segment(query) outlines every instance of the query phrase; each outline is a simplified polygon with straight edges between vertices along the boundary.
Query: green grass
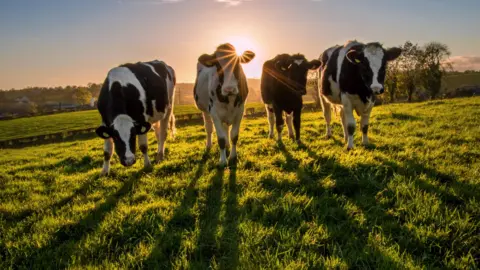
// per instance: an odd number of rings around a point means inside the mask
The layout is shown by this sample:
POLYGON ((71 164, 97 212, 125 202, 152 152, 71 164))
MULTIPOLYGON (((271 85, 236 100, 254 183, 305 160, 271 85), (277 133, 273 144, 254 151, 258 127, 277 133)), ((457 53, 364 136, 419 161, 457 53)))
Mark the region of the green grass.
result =
MULTIPOLYGON (((115 268, 190 269, 305 269, 338 268, 410 269, 427 268, 474 269, 480 260, 480 127, 478 123, 480 97, 413 104, 396 104, 374 108, 370 129, 372 145, 366 148, 359 146, 361 135, 356 132, 356 150, 347 152, 341 138, 341 127, 337 118, 334 125, 334 140, 322 139, 325 131, 324 121, 320 113, 304 113, 302 130, 305 147, 299 147, 287 140, 283 147, 268 138, 265 117, 243 121, 239 143, 239 158, 237 166, 222 171, 216 167, 219 156, 216 142, 211 153, 204 153, 204 132, 201 124, 178 128, 178 137, 167 141, 167 159, 148 173, 141 169, 141 161, 131 168, 122 168, 115 156, 111 176, 99 177, 103 151, 102 141, 98 138, 18 149, 1 150, 0 163, 0 269, 16 268, 25 269, 110 269, 115 268)), ((156 149, 151 137, 149 152, 152 157, 156 149)))
MULTIPOLYGON (((7 140, 50 134, 54 133, 85 129, 97 127, 101 122, 100 115, 97 110, 90 110, 88 111, 72 112, 41 116, 31 117, 0 121, 0 140, 7 140)), ((176 115, 199 113, 201 112, 193 105, 176 105, 174 108, 176 115)), ((252 108, 260 109, 264 105, 257 103, 250 104, 247 104, 247 108, 254 107, 252 108)))

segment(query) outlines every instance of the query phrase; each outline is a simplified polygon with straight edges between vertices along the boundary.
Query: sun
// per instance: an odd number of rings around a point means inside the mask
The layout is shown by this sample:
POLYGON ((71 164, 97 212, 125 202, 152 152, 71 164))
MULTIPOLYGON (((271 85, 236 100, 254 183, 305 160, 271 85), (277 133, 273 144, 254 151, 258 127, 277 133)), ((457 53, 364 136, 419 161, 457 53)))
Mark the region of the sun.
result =
POLYGON ((227 37, 227 42, 231 43, 234 46, 236 50, 237 55, 240 56, 247 50, 249 50, 254 51, 256 46, 255 47, 255 43, 252 39, 245 36, 232 36, 228 38, 227 37))

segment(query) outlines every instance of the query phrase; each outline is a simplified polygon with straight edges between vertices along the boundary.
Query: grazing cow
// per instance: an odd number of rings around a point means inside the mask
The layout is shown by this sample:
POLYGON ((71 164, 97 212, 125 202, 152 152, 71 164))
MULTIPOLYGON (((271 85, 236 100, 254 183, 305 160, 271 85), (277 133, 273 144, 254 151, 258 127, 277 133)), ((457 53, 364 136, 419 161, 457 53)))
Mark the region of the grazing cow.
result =
POLYGON ((174 69, 161 61, 157 60, 149 62, 128 63, 110 70, 100 92, 97 106, 102 118, 102 125, 96 129, 97 135, 105 140, 104 145, 104 162, 102 175, 109 174, 110 160, 113 153, 113 145, 123 167, 135 164, 136 138, 138 134, 139 149, 143 152, 145 168, 151 166, 147 151, 147 133, 153 125, 158 142, 158 151, 155 159, 160 162, 164 157, 164 149, 169 123, 173 134, 175 130, 173 107, 174 92, 176 81, 174 69))
POLYGON ((215 128, 220 149, 220 166, 224 166, 227 164, 226 155, 226 149, 229 145, 229 135, 231 135, 232 148, 230 153, 229 160, 232 161, 236 158, 236 145, 238 140, 240 124, 244 113, 244 106, 248 93, 247 80, 242 68, 241 64, 248 63, 256 56, 252 51, 245 51, 242 56, 238 56, 234 47, 230 43, 219 45, 213 54, 204 54, 199 57, 197 67, 197 75, 194 90, 194 97, 197 108, 202 111, 207 135, 206 147, 210 150, 212 143, 212 134, 213 130, 212 119, 215 128), (229 126, 232 125, 231 134, 229 134, 229 126))
POLYGON ((286 111, 286 116, 289 138, 294 139, 301 144, 300 137, 301 112, 303 105, 302 96, 306 94, 307 74, 309 70, 313 70, 319 68, 322 63, 318 60, 307 61, 304 55, 299 54, 293 55, 285 54, 281 54, 272 59, 265 62, 262 70, 261 89, 262 99, 265 105, 267 113, 269 125, 269 137, 273 139, 273 128, 276 117, 276 127, 278 134, 278 141, 282 142, 282 131, 284 122, 282 114, 286 111), (293 134, 292 122, 295 129, 295 138, 293 134))
POLYGON ((343 46, 335 46, 324 51, 320 58, 322 65, 321 77, 319 83, 319 88, 324 117, 326 122, 326 137, 331 138, 331 110, 333 106, 339 108, 344 133, 344 137, 348 151, 354 147, 353 141, 353 137, 356 126, 353 110, 361 117, 362 140, 364 145, 368 145, 368 127, 370 114, 375 102, 375 96, 384 92, 384 86, 385 74, 387 62, 394 60, 401 55, 401 49, 394 47, 385 50, 380 43, 369 43, 365 44, 354 41, 349 41, 343 46))

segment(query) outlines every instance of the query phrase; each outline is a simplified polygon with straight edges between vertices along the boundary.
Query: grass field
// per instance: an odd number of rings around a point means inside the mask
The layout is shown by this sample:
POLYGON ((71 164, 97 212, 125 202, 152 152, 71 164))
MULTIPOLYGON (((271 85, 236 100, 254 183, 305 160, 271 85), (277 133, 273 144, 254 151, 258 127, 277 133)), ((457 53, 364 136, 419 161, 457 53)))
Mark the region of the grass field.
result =
MULTIPOLYGON (((68 131, 79 130, 97 127, 101 122, 100 115, 97 110, 90 110, 88 111, 72 112, 41 116, 31 117, 0 121, 0 140, 8 140, 32 136, 36 136, 68 131)), ((199 113, 201 112, 193 105, 175 105, 174 110, 176 115, 199 113)), ((254 103, 246 105, 247 108, 254 108, 259 109, 263 107, 263 105, 259 103, 254 103)))
MULTIPOLYGON (((239 159, 237 165, 224 170, 217 169, 219 155, 216 142, 211 153, 204 153, 205 135, 201 124, 179 127, 177 139, 167 141, 167 159, 150 171, 142 171, 140 161, 133 168, 122 168, 115 156, 110 177, 99 177, 103 154, 102 141, 96 138, 18 149, 5 149, 0 156, 0 269, 18 268, 25 269, 110 269, 114 268, 185 269, 300 269, 341 268, 414 269, 425 268, 475 269, 480 261, 480 127, 478 123, 480 112, 480 97, 412 104, 398 104, 376 107, 371 118, 371 146, 366 148, 359 145, 361 135, 357 132, 355 150, 347 152, 342 141, 339 120, 335 119, 333 140, 322 139, 325 131, 324 121, 320 113, 304 113, 302 130, 305 146, 300 147, 289 141, 282 146, 267 138, 266 118, 243 120, 239 143, 239 159)), ((151 133, 150 155, 155 153, 153 137, 151 133)))

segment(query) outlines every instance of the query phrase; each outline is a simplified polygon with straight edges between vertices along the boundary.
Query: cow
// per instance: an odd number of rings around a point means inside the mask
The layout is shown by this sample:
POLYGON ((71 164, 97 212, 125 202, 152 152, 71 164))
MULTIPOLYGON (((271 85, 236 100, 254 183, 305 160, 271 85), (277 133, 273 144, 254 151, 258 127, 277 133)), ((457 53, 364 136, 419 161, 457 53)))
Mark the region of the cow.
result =
POLYGON ((261 94, 262 100, 265 105, 269 124, 269 137, 273 138, 273 129, 275 121, 278 135, 278 142, 282 142, 282 131, 284 123, 282 112, 286 112, 286 119, 289 137, 301 145, 300 135, 301 117, 301 112, 303 105, 302 96, 306 94, 307 75, 309 70, 314 70, 320 67, 321 63, 319 60, 308 61, 303 54, 299 54, 291 55, 287 54, 281 54, 265 62, 262 69, 261 86, 261 94), (292 122, 295 129, 295 137, 293 133, 292 122))
POLYGON ((220 152, 220 158, 219 165, 223 166, 227 165, 226 152, 226 148, 229 147, 229 137, 231 137, 232 148, 229 157, 229 161, 233 162, 237 157, 236 146, 238 141, 240 125, 244 112, 244 107, 248 92, 247 80, 242 68, 241 64, 249 63, 256 55, 251 51, 246 51, 240 56, 238 56, 234 46, 230 43, 226 43, 218 46, 213 54, 203 54, 198 58, 197 69, 197 75, 194 87, 194 96, 196 107, 202 111, 207 136, 206 143, 207 150, 211 148, 212 144, 212 139, 213 125, 215 126, 220 152))
POLYGON ((137 135, 139 147, 144 157, 144 167, 151 167, 151 163, 147 152, 148 148, 147 133, 153 126, 158 142, 158 150, 156 156, 156 162, 164 159, 164 150, 169 124, 173 136, 175 129, 175 121, 173 110, 176 79, 174 69, 162 61, 155 60, 148 62, 127 63, 111 69, 108 73, 100 92, 97 105, 102 121, 101 125, 96 130, 96 134, 104 140, 104 161, 101 175, 108 175, 110 168, 110 160, 113 154, 113 146, 119 158, 122 165, 127 167, 135 164, 136 139, 137 135))
POLYGON ((387 63, 394 60, 399 57, 402 51, 400 48, 394 47, 386 49, 378 42, 366 43, 366 44, 355 41, 348 41, 345 45, 341 46, 337 45, 326 50, 321 54, 320 59, 322 63, 321 70, 321 75, 319 79, 319 93, 324 116, 326 123, 326 138, 330 138, 332 134, 330 123, 331 123, 331 108, 339 109, 347 150, 350 150, 354 148, 353 138, 356 127, 356 123, 353 113, 354 110, 360 118, 363 145, 368 145, 368 128, 370 115, 375 102, 376 95, 384 93, 384 83, 387 63))

